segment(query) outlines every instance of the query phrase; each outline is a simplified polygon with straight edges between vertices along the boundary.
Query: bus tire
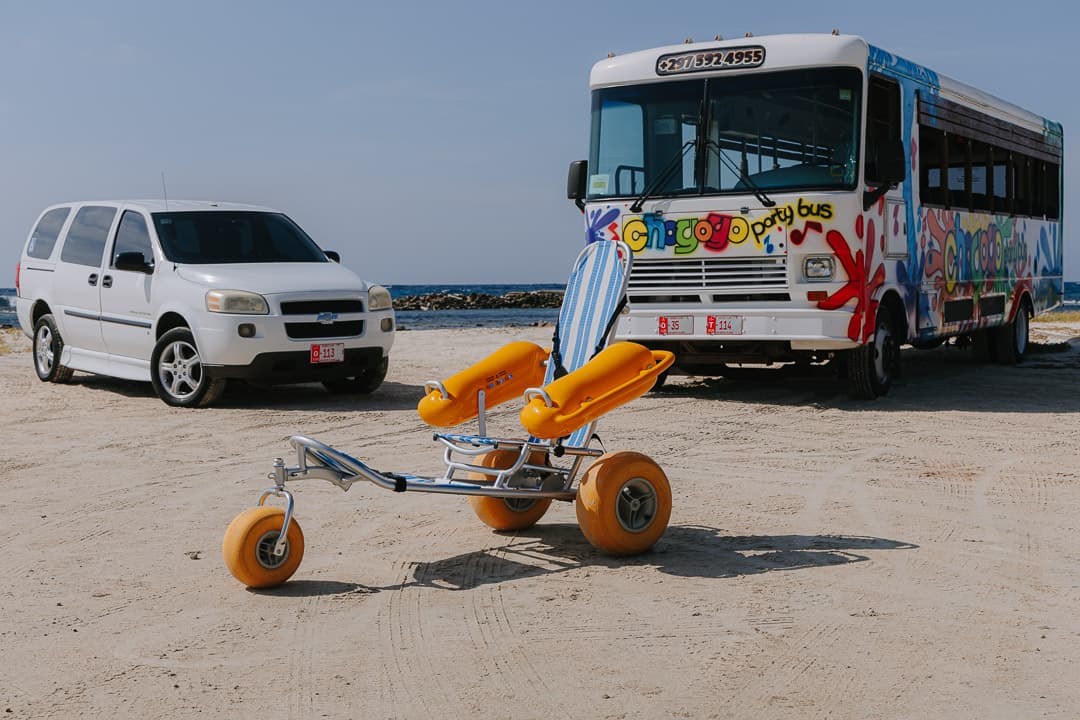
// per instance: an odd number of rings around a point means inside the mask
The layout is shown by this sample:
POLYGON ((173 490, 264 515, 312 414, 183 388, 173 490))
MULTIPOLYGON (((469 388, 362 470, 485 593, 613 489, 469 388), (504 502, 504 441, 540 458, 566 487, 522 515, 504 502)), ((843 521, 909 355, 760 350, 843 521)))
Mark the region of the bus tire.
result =
POLYGON ((1029 336, 1029 311, 1028 302, 1025 297, 1021 302, 1013 321, 992 330, 992 339, 998 362, 1007 365, 1015 365, 1021 362, 1028 348, 1029 336))
POLYGON ((869 400, 887 394, 894 380, 900 373, 900 343, 891 313, 883 306, 877 314, 874 336, 871 342, 849 351, 847 367, 848 374, 849 394, 856 399, 869 400))

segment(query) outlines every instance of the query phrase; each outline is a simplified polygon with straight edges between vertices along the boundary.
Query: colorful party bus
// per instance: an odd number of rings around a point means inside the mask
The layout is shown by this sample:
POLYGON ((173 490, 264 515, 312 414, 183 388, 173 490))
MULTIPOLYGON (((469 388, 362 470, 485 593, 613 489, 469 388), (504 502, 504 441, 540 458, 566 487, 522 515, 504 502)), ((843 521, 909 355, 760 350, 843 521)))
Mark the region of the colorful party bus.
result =
POLYGON ((621 239, 635 252, 627 309, 618 323, 618 337, 676 353, 676 372, 721 376, 739 365, 837 361, 855 397, 872 398, 886 393, 899 371, 901 344, 930 349, 953 337, 979 345, 1000 363, 1018 363, 1027 348, 1029 319, 1062 303, 1062 126, 849 35, 781 35, 685 44, 607 57, 591 69, 592 119, 589 159, 571 164, 567 193, 585 213, 588 242, 621 239))

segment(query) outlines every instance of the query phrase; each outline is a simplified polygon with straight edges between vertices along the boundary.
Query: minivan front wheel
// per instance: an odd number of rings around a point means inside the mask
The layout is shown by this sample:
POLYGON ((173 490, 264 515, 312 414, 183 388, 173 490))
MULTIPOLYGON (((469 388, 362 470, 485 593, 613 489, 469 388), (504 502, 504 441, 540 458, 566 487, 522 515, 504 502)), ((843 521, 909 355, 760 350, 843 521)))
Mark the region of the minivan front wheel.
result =
POLYGON ((52 314, 45 314, 40 317, 35 325, 33 348, 35 370, 39 379, 45 382, 52 382, 61 383, 66 382, 73 376, 73 370, 61 364, 61 356, 64 344, 52 314))
POLYGON ((193 407, 210 405, 220 398, 225 388, 226 379, 212 379, 206 374, 192 333, 188 328, 175 328, 163 334, 155 345, 151 359, 151 379, 155 392, 167 405, 179 407, 193 407))

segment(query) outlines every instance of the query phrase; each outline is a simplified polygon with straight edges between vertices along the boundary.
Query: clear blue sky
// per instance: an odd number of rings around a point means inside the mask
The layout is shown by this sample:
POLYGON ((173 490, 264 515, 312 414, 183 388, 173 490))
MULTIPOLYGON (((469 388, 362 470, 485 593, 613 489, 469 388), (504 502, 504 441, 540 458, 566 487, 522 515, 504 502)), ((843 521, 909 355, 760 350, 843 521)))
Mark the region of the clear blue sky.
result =
POLYGON ((1080 244, 1071 233, 1078 174, 1072 135, 1080 126, 1078 10, 1069 2, 837 2, 599 1, 491 2, 143 2, 4 2, 0 15, 0 256, 10 259, 7 281, 0 262, 0 285, 10 285, 18 252, 35 217, 45 205, 64 200, 160 196, 163 169, 171 198, 232 200, 270 205, 291 214, 324 247, 341 250, 345 263, 369 279, 384 282, 561 282, 584 237, 581 216, 565 198, 566 165, 587 153, 589 68, 610 51, 619 53, 692 39, 786 32, 829 32, 834 26, 1063 123, 1066 135, 1065 222, 1066 277, 1080 281, 1080 244))

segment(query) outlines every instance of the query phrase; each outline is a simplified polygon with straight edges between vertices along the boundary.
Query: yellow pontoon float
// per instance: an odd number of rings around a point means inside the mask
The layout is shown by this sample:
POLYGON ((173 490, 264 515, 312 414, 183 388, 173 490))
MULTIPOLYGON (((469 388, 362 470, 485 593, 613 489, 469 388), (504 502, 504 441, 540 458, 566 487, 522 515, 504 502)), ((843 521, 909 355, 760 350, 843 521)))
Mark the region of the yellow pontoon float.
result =
POLYGON ((625 303, 632 253, 623 242, 604 241, 588 245, 577 258, 569 279, 550 351, 528 342, 513 342, 467 369, 441 381, 429 381, 417 410, 424 421, 436 427, 452 427, 476 418, 479 427, 476 435, 436 433, 434 439, 444 446, 445 473, 437 479, 375 470, 361 461, 316 440, 300 436, 289 438, 298 462, 293 468, 276 458, 270 477, 274 485, 261 494, 257 506, 240 513, 229 525, 222 545, 225 564, 239 581, 251 587, 269 587, 286 581, 297 570, 304 552, 304 536, 294 514, 294 499, 287 482, 317 477, 347 490, 360 479, 397 492, 415 491, 469 496, 474 513, 496 531, 520 530, 536 524, 554 500, 573 501, 582 533, 597 549, 619 556, 647 551, 665 531, 671 512, 671 490, 663 470, 647 456, 636 452, 607 452, 591 447, 598 417, 646 393, 674 360, 674 355, 627 342, 607 343, 625 303), (520 420, 529 437, 522 439, 493 438, 486 435, 486 410, 517 397, 525 398, 520 420), (576 486, 575 479, 585 459, 594 459, 576 486), (284 507, 265 504, 270 497, 284 499, 284 507))

